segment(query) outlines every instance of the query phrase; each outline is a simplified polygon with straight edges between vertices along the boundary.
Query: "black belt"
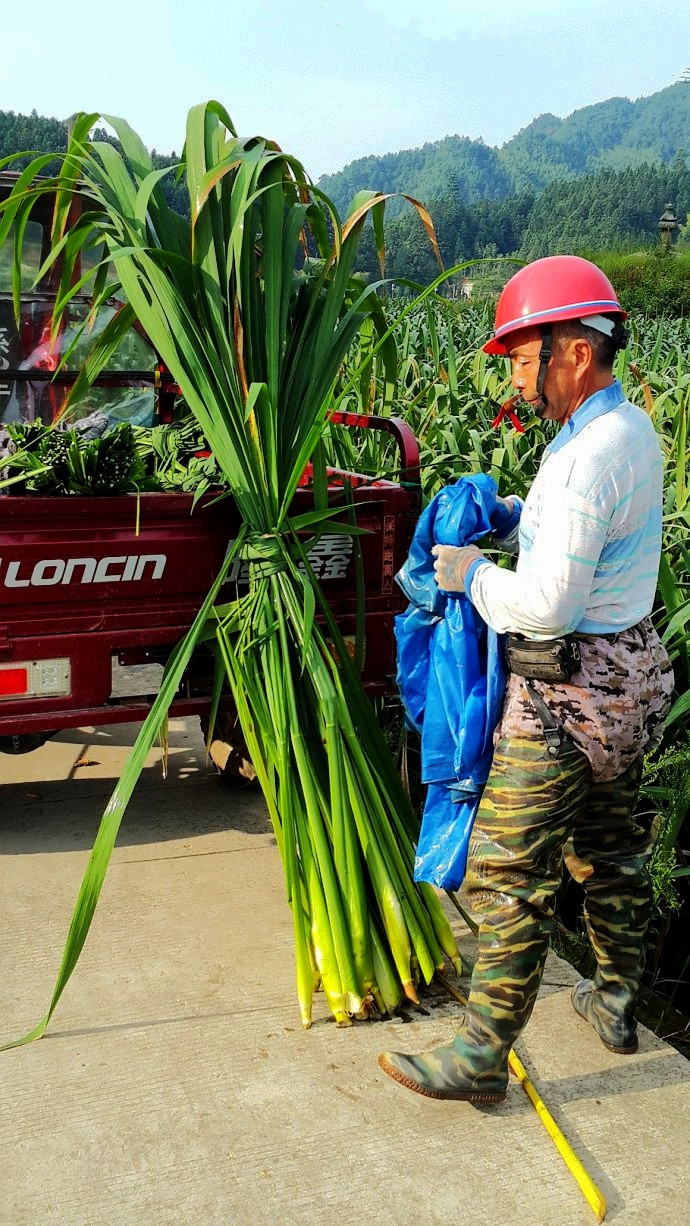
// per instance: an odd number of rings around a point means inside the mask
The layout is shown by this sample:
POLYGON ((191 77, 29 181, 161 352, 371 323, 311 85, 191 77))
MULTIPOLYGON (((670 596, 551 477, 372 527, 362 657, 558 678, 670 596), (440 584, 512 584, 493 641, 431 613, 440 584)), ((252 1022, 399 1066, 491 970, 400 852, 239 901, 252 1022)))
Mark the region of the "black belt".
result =
POLYGON ((579 640, 590 641, 601 638, 614 642, 618 639, 622 631, 607 633, 598 632, 595 634, 585 634, 574 632, 570 635, 564 637, 570 637, 579 640))

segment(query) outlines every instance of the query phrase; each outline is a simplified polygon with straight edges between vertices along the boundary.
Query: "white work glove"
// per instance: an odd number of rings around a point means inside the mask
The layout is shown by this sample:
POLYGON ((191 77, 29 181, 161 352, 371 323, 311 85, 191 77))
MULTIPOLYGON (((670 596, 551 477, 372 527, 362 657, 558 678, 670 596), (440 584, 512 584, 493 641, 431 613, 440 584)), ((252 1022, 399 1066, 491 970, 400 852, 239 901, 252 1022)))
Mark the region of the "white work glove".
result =
POLYGON ((435 579, 440 590, 447 592, 460 593, 464 592, 467 573, 472 563, 477 559, 486 556, 474 545, 460 547, 444 545, 435 545, 431 551, 436 559, 434 565, 435 579))
POLYGON ((492 535, 499 539, 508 534, 512 530, 509 526, 513 517, 515 506, 513 497, 503 498, 497 495, 496 500, 496 506, 490 517, 492 535))

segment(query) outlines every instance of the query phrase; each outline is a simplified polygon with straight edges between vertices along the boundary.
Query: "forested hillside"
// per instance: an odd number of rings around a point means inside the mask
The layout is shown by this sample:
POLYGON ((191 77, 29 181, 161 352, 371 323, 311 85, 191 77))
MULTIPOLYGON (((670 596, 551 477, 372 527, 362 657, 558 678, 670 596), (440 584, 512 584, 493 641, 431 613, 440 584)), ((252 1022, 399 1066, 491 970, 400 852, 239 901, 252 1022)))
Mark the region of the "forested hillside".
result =
MULTIPOLYGON (((38 115, 35 110, 28 116, 9 111, 0 111, 0 160, 22 152, 60 152, 67 148, 67 126, 65 122, 38 115)), ((174 171, 163 179, 163 188, 170 203, 181 211, 188 211, 189 205, 186 193, 175 181, 174 171)), ((152 156, 156 168, 175 165, 178 159, 176 154, 160 155, 153 149, 152 156)), ((22 159, 11 160, 3 169, 16 169, 25 164, 22 159)), ((104 130, 96 130, 100 139, 116 143, 104 130)))
MULTIPOLYGON (((40 152, 60 151, 66 148, 67 136, 66 125, 56 119, 40 116, 34 111, 28 116, 17 114, 12 111, 0 111, 0 158, 10 157, 19 151, 28 150, 40 152)), ((10 168, 20 164, 10 163, 10 168)))
MULTIPOLYGON (((407 193, 425 201, 456 195, 467 204, 482 199, 502 199, 510 193, 513 185, 510 175, 503 166, 497 151, 482 141, 454 135, 418 148, 379 156, 373 155, 356 160, 335 174, 322 176, 318 184, 333 200, 341 214, 345 214, 354 195, 365 187, 389 193, 407 193)), ((395 216, 403 207, 401 201, 391 201, 388 209, 389 215, 395 216)))
MULTIPOLYGON (((690 209, 690 169, 684 157, 678 154, 669 166, 645 164, 617 171, 606 169, 582 178, 551 182, 540 194, 529 189, 499 201, 480 201, 467 206, 457 196, 428 201, 437 232, 442 258, 447 267, 467 260, 512 254, 526 260, 560 252, 585 253, 596 251, 632 251, 659 246, 658 220, 667 202, 673 203, 680 221, 686 223, 690 209)), ((386 223, 387 274, 428 283, 439 271, 418 214, 409 206, 402 215, 386 223)), ((378 276, 378 266, 372 235, 368 235, 363 247, 363 271, 373 277, 378 276)), ((690 238, 688 231, 679 244, 684 248, 690 238)))
MULTIPOLYGON (((459 135, 397 154, 362 159, 319 182, 344 213, 354 193, 365 186, 420 197, 431 209, 445 266, 495 255, 514 255, 527 259, 558 252, 631 251, 658 246, 658 219, 669 201, 684 226, 690 213, 690 85, 679 84, 636 102, 617 98, 576 112, 564 121, 548 115, 539 117, 499 151, 459 135)), ((439 272, 417 212, 399 199, 386 212, 387 274, 427 283, 439 272)), ((50 151, 66 148, 66 124, 36 115, 25 116, 0 111, 0 159, 22 150, 50 151)), ((187 195, 172 173, 162 181, 169 200, 180 212, 189 212, 187 195)), ((378 262, 371 233, 366 235, 361 249, 360 270, 377 278, 378 262)), ((160 167, 175 165, 176 156, 153 153, 154 163, 160 167)), ((679 245, 690 247, 688 227, 679 245)))
POLYGON ((643 162, 669 163, 681 148, 690 154, 690 85, 678 83, 647 97, 640 98, 633 102, 626 98, 615 98, 577 110, 565 119, 542 114, 499 150, 499 157, 515 188, 529 186, 539 189, 554 180, 593 172, 605 166, 618 169, 643 162))
POLYGON ((667 202, 672 203, 681 222, 685 222, 690 211, 690 168, 682 154, 678 154, 669 165, 636 165, 617 171, 605 169, 581 179, 553 182, 537 197, 527 219, 520 245, 521 253, 530 259, 556 252, 591 249, 644 247, 659 240, 657 224, 667 202))
POLYGON ((578 110, 563 120, 547 113, 537 118, 499 149, 453 135, 422 147, 354 161, 336 174, 321 177, 320 184, 343 211, 356 191, 366 188, 385 191, 405 191, 426 202, 457 193, 466 205, 480 198, 498 200, 529 187, 538 191, 552 181, 592 173, 605 166, 619 169, 635 163, 669 163, 680 149, 690 153, 690 84, 678 83, 647 97, 637 99, 615 98, 578 110))

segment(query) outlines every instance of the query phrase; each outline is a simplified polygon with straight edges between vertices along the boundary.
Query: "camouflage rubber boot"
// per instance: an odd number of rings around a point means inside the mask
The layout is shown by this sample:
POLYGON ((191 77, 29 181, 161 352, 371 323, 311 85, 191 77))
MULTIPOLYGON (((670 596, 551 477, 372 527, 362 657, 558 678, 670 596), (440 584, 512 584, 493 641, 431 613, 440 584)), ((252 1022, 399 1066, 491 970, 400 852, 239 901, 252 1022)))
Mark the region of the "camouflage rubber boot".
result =
POLYGON ((635 1053, 638 1049, 637 1024, 630 1008, 623 1011, 613 1010, 607 1005, 605 997, 592 980, 582 980, 574 987, 571 998, 574 1009, 580 1016, 592 1025, 605 1047, 613 1053, 623 1055, 635 1053))
POLYGON ((407 1088, 424 1096, 439 1099, 451 1099, 489 1105, 504 1102, 508 1080, 507 1052, 497 1057, 495 1043, 468 1041, 464 1028, 451 1043, 416 1055, 410 1055, 394 1052, 385 1052, 379 1058, 379 1065, 389 1076, 407 1088))

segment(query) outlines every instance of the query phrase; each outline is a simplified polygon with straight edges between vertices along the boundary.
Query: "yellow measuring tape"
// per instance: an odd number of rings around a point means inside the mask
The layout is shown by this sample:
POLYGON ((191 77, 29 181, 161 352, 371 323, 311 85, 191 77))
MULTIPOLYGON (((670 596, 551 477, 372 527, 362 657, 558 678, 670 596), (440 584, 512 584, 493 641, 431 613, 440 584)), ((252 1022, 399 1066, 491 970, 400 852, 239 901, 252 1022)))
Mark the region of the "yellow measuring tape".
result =
MULTIPOLYGON (((545 1128, 588 1203, 600 1221, 604 1220, 607 1209, 606 1201, 603 1195, 588 1173, 549 1111, 528 1075, 526 1069, 512 1048, 508 1058, 509 1068, 519 1081, 534 1107, 545 1128)), ((466 1004, 466 997, 455 988, 442 973, 437 972, 437 977, 452 996, 462 1004, 466 1004)))

